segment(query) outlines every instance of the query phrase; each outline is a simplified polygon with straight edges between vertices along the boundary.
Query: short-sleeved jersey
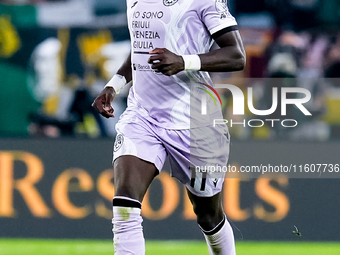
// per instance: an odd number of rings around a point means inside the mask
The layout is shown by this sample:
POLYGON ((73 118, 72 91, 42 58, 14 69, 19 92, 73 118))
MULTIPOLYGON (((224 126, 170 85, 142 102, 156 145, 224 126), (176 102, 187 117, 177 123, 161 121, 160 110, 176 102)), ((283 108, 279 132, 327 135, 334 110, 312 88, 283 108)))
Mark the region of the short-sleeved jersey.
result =
POLYGON ((133 83, 128 99, 128 107, 135 110, 152 123, 167 129, 187 129, 195 125, 207 125, 211 124, 210 120, 213 116, 221 118, 221 105, 209 96, 207 101, 208 117, 196 119, 193 123, 191 116, 200 116, 202 106, 201 102, 203 94, 209 92, 209 86, 214 86, 208 72, 196 71, 183 71, 175 75, 169 76, 154 72, 147 62, 150 56, 149 52, 156 48, 166 48, 178 55, 187 55, 207 53, 211 48, 214 37, 229 31, 235 30, 237 24, 233 16, 229 13, 225 0, 127 0, 127 15, 132 47, 131 56, 133 83))

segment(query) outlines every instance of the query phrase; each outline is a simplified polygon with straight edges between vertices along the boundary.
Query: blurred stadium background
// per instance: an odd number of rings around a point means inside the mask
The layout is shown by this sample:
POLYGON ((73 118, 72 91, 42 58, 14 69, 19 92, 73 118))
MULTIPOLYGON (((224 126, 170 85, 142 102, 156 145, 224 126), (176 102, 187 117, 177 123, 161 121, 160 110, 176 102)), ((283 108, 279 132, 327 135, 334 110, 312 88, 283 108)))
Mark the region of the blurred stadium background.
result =
MULTIPOLYGON (((111 152, 115 133, 114 125, 126 106, 127 89, 114 100, 116 118, 108 120, 99 116, 90 106, 94 98, 117 70, 130 51, 130 45, 125 12, 127 4, 122 0, 0 0, 0 243, 0 254, 113 254, 111 240, 111 199, 114 193, 112 182, 111 152)), ((284 128, 280 125, 271 126, 267 123, 259 128, 234 126, 230 128, 232 139, 230 163, 236 166, 258 164, 339 164, 340 108, 340 0, 228 0, 230 9, 237 19, 247 52, 247 66, 245 70, 231 74, 217 73, 212 74, 215 84, 237 84, 246 94, 248 86, 253 88, 253 101, 256 109, 269 109, 272 102, 272 87, 300 87, 310 91, 313 97, 305 106, 313 115, 309 117, 292 107, 285 118, 298 120, 297 128, 284 128)), ((230 178, 225 181, 224 207, 233 225, 239 254, 339 254, 339 228, 340 194, 338 172, 334 172, 333 178, 322 178, 307 174, 301 178, 230 178), (294 225, 298 227, 301 236, 294 234, 294 225)), ((167 163, 163 172, 153 184, 143 204, 144 228, 149 254, 208 254, 203 239, 195 222, 193 213, 183 189, 168 173, 169 167, 167 163)), ((232 98, 229 91, 220 90, 225 118, 241 121, 238 116, 232 116, 232 98)), ((246 120, 259 119, 246 108, 246 120)), ((271 118, 280 119, 279 114, 274 113, 271 118)))

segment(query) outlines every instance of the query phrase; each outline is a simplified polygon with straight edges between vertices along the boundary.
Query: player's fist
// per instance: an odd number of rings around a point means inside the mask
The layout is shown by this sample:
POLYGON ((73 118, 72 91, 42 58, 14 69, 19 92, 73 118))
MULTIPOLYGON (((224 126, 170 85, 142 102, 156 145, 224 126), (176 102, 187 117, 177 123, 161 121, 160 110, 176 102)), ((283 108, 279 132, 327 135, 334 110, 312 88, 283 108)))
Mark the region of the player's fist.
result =
POLYGON ((169 76, 176 74, 181 71, 184 70, 184 62, 182 57, 178 55, 177 55, 165 48, 156 48, 149 53, 153 55, 151 56, 148 61, 149 64, 151 64, 152 69, 159 73, 169 76))
POLYGON ((105 87, 98 97, 96 98, 92 104, 93 107, 103 116, 107 118, 114 117, 113 113, 114 109, 112 108, 111 103, 114 98, 116 94, 116 93, 112 87, 105 87))

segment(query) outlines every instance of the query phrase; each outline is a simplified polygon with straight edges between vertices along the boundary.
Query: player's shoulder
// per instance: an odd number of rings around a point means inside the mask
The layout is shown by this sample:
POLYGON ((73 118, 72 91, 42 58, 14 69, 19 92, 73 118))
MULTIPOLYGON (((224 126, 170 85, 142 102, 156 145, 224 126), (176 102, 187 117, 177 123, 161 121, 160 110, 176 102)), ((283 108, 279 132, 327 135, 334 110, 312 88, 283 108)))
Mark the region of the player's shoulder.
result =
POLYGON ((228 1, 226 0, 205 0, 201 1, 193 1, 192 7, 199 13, 205 14, 209 13, 211 15, 215 15, 219 16, 223 19, 225 17, 231 16, 228 6, 228 1))

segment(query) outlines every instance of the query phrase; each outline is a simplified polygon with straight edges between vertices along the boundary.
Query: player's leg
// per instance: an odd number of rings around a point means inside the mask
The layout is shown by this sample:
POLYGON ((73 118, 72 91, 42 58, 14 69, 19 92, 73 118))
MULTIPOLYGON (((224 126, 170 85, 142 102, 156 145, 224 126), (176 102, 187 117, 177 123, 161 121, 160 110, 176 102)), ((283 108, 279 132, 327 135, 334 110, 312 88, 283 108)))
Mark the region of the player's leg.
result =
POLYGON ((197 196, 193 194, 187 189, 189 198, 193 205, 194 211, 197 217, 197 222, 201 229, 205 237, 208 247, 209 251, 211 255, 236 255, 234 237, 232 229, 223 211, 222 206, 222 197, 221 192, 211 197, 203 197, 197 196))
MULTIPOLYGON (((202 127, 190 129, 190 150, 186 153, 190 155, 186 157, 189 162, 181 164, 181 167, 174 168, 174 175, 180 176, 178 172, 186 173, 187 181, 183 178, 182 182, 186 184, 189 196, 197 216, 197 221, 204 235, 208 245, 210 254, 213 255, 217 254, 222 255, 235 255, 235 247, 233 231, 223 211, 221 190, 222 191, 225 175, 223 172, 209 172, 199 171, 202 167, 211 166, 226 166, 229 155, 229 134, 226 125, 221 125, 214 127, 202 127), (190 161, 190 167, 187 166, 190 161)), ((179 165, 182 160, 175 153, 170 154, 179 165)), ((187 133, 183 131, 177 134, 188 137, 187 133)))
POLYGON ((145 255, 145 243, 142 228, 141 203, 148 187, 155 176, 158 172, 154 164, 140 159, 137 157, 129 155, 124 155, 116 159, 114 163, 114 176, 115 196, 113 200, 113 221, 114 245, 115 255, 124 255, 126 254, 145 255))
POLYGON ((114 178, 115 196, 121 196, 128 197, 135 200, 142 202, 144 196, 148 187, 153 179, 158 173, 158 172, 154 164, 143 160, 135 156, 129 155, 124 155, 117 158, 114 162, 114 178))
POLYGON ((202 230, 207 241, 211 255, 217 254, 224 255, 235 255, 235 248, 233 232, 229 223, 226 218, 222 208, 222 203, 221 192, 224 180, 224 173, 215 173, 211 174, 207 172, 196 172, 196 166, 200 167, 205 166, 226 166, 229 154, 229 134, 226 125, 221 125, 214 127, 200 127, 187 130, 164 130, 164 134, 161 137, 163 144, 167 150, 171 167, 171 174, 185 184, 189 193, 189 197, 194 207, 198 223, 202 230))
POLYGON ((145 255, 145 246, 142 228, 141 203, 146 192, 151 182, 155 176, 162 168, 166 157, 166 152, 162 144, 154 134, 153 126, 134 111, 127 109, 121 116, 119 121, 116 126, 117 134, 114 146, 114 176, 115 196, 113 200, 113 226, 115 255, 124 255, 128 254, 141 255, 145 255))
POLYGON ((187 189, 188 196, 193 206, 194 211, 197 217, 197 222, 202 229, 208 231, 213 229, 224 219, 224 215, 222 207, 221 197, 221 193, 217 193, 217 194, 211 197, 200 197, 193 194, 187 189))

